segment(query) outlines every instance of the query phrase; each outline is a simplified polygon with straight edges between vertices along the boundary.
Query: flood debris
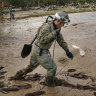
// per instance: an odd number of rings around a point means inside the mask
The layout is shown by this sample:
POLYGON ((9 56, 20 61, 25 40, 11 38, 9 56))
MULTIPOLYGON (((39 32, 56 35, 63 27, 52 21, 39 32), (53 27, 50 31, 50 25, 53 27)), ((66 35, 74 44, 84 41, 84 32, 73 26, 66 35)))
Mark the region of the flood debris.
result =
POLYGON ((85 56, 85 51, 78 46, 76 45, 72 45, 73 48, 79 50, 80 56, 85 56))
POLYGON ((32 93, 28 93, 24 96, 37 96, 42 95, 46 93, 45 91, 37 91, 32 93))

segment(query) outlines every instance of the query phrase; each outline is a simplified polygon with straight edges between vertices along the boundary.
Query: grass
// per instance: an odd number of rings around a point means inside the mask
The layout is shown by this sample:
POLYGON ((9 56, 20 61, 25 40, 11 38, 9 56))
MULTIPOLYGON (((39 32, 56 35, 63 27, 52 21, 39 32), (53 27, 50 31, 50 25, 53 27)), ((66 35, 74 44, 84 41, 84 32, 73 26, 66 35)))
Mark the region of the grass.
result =
MULTIPOLYGON (((85 12, 89 12, 96 11, 96 8, 74 8, 76 9, 68 8, 70 9, 66 8, 67 9, 62 8, 61 9, 49 11, 45 11, 41 13, 39 12, 35 12, 31 14, 29 14, 26 16, 19 17, 15 17, 15 19, 23 19, 33 17, 39 17, 44 16, 53 15, 57 12, 61 10, 63 10, 69 13, 74 13, 85 12)), ((7 19, 9 20, 9 18, 4 18, 7 19)))
POLYGON ((3 33, 2 29, 0 29, 0 35, 4 34, 3 33))
POLYGON ((65 57, 60 57, 58 61, 59 62, 63 64, 63 63, 68 61, 69 60, 65 57))

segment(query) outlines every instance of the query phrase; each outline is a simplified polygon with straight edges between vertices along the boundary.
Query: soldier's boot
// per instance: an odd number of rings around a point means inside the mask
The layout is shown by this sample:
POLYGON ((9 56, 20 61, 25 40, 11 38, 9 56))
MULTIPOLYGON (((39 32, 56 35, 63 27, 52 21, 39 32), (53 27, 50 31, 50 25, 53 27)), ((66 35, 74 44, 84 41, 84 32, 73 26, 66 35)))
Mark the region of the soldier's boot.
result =
POLYGON ((45 82, 47 86, 55 87, 55 82, 54 77, 50 76, 48 76, 47 75, 46 80, 45 82))

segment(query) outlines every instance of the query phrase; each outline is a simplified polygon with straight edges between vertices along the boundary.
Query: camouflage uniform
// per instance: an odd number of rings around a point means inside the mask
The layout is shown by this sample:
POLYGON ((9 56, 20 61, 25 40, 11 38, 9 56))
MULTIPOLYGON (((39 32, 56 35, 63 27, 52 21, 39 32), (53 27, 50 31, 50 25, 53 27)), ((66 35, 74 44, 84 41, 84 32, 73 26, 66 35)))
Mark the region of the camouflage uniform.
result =
POLYGON ((56 72, 57 67, 56 64, 49 54, 49 49, 51 46, 54 40, 56 40, 61 47, 65 50, 69 49, 68 48, 67 43, 65 42, 61 33, 57 36, 53 33, 55 29, 53 23, 53 21, 52 21, 48 23, 44 23, 38 30, 38 35, 36 40, 33 46, 31 59, 30 60, 30 65, 27 66, 27 68, 23 69, 16 73, 20 73, 15 76, 19 77, 17 76, 20 75, 18 76, 22 75, 20 76, 27 74, 27 73, 32 71, 39 65, 40 65, 46 69, 47 71, 47 76, 51 76, 54 77, 56 72))

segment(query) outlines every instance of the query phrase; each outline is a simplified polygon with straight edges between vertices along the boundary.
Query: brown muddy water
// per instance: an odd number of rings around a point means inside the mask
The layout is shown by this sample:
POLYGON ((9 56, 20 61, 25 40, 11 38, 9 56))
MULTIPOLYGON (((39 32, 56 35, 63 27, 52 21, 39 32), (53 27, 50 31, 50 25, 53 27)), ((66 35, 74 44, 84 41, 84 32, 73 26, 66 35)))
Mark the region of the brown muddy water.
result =
MULTIPOLYGON (((46 74, 46 70, 40 66, 30 73, 25 76, 25 80, 9 80, 9 77, 13 76, 19 70, 25 67, 29 64, 31 53, 27 58, 23 59, 20 56, 23 45, 31 42, 32 39, 35 35, 39 26, 45 21, 46 17, 37 17, 20 20, 12 20, 11 22, 6 20, 4 23, 0 23, 0 96, 96 96, 96 12, 86 12, 82 13, 78 13, 70 14, 69 15, 71 21, 70 24, 66 25, 62 28, 61 32, 63 35, 66 42, 68 43, 70 51, 74 54, 74 59, 72 60, 68 59, 63 49, 56 43, 55 53, 55 57, 54 58, 56 62, 58 67, 56 76, 58 79, 56 82, 56 86, 51 87, 46 85, 44 81, 46 74), (78 50, 72 48, 72 45, 76 45, 83 49, 85 52, 85 56, 81 57, 78 50), (62 62, 59 62, 61 57, 62 59, 63 57, 62 62)), ((50 50, 52 56, 53 52, 53 45, 50 50)))

